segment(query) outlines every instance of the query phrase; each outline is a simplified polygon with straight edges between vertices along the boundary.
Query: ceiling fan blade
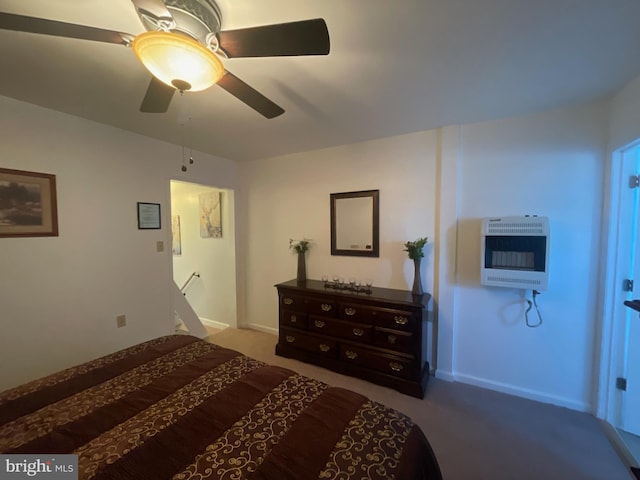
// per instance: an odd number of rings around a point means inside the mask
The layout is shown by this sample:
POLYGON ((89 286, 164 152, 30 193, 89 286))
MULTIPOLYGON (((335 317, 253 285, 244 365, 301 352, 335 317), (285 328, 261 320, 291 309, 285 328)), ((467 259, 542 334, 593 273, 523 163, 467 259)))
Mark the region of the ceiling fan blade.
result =
POLYGON ((133 40, 134 36, 127 33, 87 26, 51 20, 8 13, 4 12, 0 12, 0 29, 50 35, 64 37, 118 44, 127 45, 133 40))
POLYGON ((234 75, 225 70, 225 75, 216 83, 221 87, 247 105, 252 108, 265 117, 269 119, 276 117, 284 113, 283 109, 234 75))
POLYGON ((134 5, 140 14, 153 18, 157 22, 162 20, 167 22, 172 23, 173 19, 172 15, 162 0, 131 0, 134 5))
POLYGON ((330 48, 330 41, 327 27, 324 19, 314 19, 301 21, 218 32, 220 46, 229 58, 250 57, 286 56, 315 55, 328 55, 330 48))
POLYGON ((139 111, 146 113, 165 113, 168 109, 171 101, 176 89, 167 85, 156 78, 152 77, 139 111))

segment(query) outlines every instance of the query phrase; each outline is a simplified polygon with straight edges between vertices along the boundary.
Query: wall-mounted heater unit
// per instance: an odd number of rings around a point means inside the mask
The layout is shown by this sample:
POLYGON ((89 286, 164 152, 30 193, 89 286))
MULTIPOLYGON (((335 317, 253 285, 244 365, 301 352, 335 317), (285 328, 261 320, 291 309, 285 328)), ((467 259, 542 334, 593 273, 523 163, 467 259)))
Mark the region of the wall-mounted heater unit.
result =
POLYGON ((540 290, 546 290, 548 286, 549 242, 550 229, 548 217, 525 216, 523 217, 507 217, 485 218, 482 223, 482 236, 481 285, 540 290))

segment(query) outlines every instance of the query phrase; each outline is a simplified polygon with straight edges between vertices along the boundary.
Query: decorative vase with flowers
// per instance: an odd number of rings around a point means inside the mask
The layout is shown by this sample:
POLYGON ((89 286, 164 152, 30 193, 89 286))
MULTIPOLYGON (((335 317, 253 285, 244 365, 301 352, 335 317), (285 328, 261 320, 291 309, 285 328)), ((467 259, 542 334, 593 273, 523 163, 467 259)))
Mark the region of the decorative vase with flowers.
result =
POLYGON ((298 283, 304 283, 306 280, 306 268, 305 253, 309 250, 310 246, 311 240, 306 238, 301 239, 303 240, 299 240, 289 239, 289 248, 293 250, 297 253, 298 259, 297 270, 297 274, 296 279, 298 283))
POLYGON ((407 252, 409 257, 414 263, 414 280, 412 288, 412 294, 417 295, 422 295, 424 292, 422 287, 420 271, 421 260, 424 256, 423 249, 429 239, 426 237, 421 237, 414 241, 407 241, 404 245, 406 249, 402 250, 407 252))

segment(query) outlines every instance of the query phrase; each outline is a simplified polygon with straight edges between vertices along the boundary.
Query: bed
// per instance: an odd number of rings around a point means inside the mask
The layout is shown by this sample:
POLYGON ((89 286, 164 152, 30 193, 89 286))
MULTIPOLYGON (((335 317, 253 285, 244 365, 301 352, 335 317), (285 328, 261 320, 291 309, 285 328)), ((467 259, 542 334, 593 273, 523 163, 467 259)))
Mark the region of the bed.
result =
POLYGON ((336 388, 281 367, 269 365, 236 352, 188 335, 169 335, 140 344, 0 393, 0 454, 77 454, 79 479, 271 479, 275 480, 330 479, 441 479, 438 463, 424 433, 405 415, 346 389, 336 388))

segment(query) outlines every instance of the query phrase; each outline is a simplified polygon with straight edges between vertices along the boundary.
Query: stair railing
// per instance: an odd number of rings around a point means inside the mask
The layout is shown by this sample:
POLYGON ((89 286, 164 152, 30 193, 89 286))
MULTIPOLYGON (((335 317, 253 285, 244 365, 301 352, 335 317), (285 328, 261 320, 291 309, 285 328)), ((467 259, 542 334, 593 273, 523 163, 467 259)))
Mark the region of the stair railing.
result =
POLYGON ((200 274, 196 272, 193 272, 188 279, 181 288, 180 290, 184 296, 185 294, 186 296, 185 290, 194 277, 200 277, 200 274))

